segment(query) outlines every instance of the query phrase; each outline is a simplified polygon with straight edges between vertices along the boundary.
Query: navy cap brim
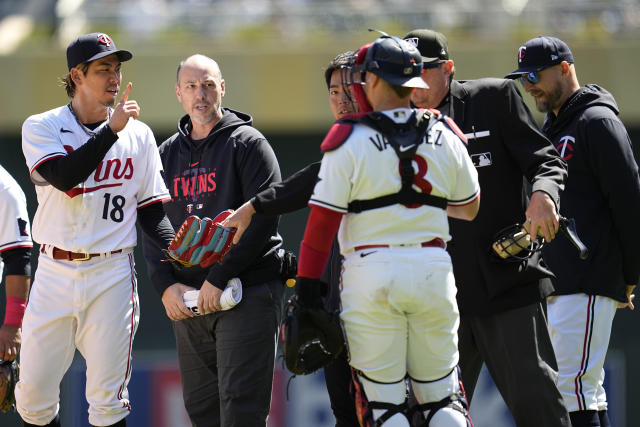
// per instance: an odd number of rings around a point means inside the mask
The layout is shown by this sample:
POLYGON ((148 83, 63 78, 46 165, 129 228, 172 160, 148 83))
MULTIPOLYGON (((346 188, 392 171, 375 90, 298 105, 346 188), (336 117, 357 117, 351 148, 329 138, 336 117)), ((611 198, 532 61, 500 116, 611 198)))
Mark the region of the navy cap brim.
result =
POLYGON ((420 77, 413 77, 409 79, 395 76, 381 76, 381 78, 391 84, 399 86, 408 87, 418 88, 429 89, 429 87, 425 81, 420 77))
MULTIPOLYGON (((118 50, 110 51, 106 51, 100 52, 83 62, 88 63, 107 56, 114 54, 116 54, 120 62, 124 62, 132 59, 133 57, 132 53, 126 50, 118 50)), ((77 66, 79 64, 76 64, 69 68, 70 69, 77 66)))
POLYGON ((519 78, 522 74, 526 74, 532 72, 539 71, 543 69, 549 67, 546 65, 542 66, 536 66, 522 67, 515 70, 504 77, 504 78, 509 79, 515 79, 519 78))

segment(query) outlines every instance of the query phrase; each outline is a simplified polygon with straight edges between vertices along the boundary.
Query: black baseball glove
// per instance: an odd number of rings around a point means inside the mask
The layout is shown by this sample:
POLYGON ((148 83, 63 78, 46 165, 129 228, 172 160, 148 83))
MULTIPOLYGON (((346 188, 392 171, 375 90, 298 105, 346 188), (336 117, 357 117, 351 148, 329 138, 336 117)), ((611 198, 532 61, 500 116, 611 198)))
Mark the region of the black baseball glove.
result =
POLYGON ((294 374, 309 374, 325 366, 338 356, 344 347, 344 339, 338 315, 337 313, 328 313, 322 305, 321 297, 326 293, 327 285, 318 280, 303 278, 298 278, 296 285, 296 294, 287 303, 283 325, 284 355, 287 368, 294 374))
POLYGON ((16 384, 18 380, 19 370, 19 366, 16 360, 12 361, 2 361, 0 364, 0 411, 5 412, 15 408, 15 397, 14 392, 16 384))

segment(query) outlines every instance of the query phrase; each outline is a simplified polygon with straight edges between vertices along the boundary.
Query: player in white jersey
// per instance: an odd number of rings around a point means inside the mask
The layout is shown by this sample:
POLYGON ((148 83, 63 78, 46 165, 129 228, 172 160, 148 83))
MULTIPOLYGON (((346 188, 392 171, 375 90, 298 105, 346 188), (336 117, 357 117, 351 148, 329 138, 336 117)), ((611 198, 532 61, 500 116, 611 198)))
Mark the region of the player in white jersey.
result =
POLYGON ((29 290, 31 270, 30 261, 31 249, 33 245, 30 233, 30 228, 25 195, 19 185, 11 175, 0 165, 0 280, 5 273, 5 284, 6 304, 4 320, 0 329, 0 360, 11 361, 17 357, 21 342, 21 326, 29 290))
MULTIPOLYGON (((316 307, 325 287, 318 279, 326 261, 332 239, 337 229, 341 251, 345 258, 343 266, 340 317, 344 325, 359 404, 357 409, 362 426, 409 426, 408 412, 423 411, 430 427, 466 426, 468 419, 456 367, 458 362, 457 333, 459 318, 455 296, 456 291, 450 258, 444 247, 449 238, 447 215, 472 220, 478 211, 480 190, 477 175, 454 123, 434 112, 409 109, 409 98, 413 87, 429 88, 421 79, 422 59, 416 48, 396 37, 383 36, 360 50, 353 74, 361 76, 361 86, 353 85, 352 91, 363 86, 374 113, 336 122, 322 144, 324 155, 316 186, 310 200, 311 210, 300 251, 299 278, 296 288, 301 306, 316 307), (406 377, 411 378, 411 386, 418 405, 406 411, 406 377)), ((369 109, 358 99, 362 111, 369 109)))
POLYGON ((20 380, 16 388, 17 409, 26 426, 39 425, 58 426, 60 381, 71 363, 76 349, 84 356, 87 367, 86 397, 89 403, 89 423, 96 426, 124 426, 130 407, 127 385, 131 374, 132 343, 139 319, 139 311, 133 252, 136 241, 136 219, 140 218, 141 228, 166 248, 174 234, 160 203, 170 198, 162 177, 162 168, 154 137, 148 126, 137 120, 140 110, 137 102, 128 99, 132 84, 128 84, 119 102, 115 103, 122 79, 121 63, 132 58, 130 51, 118 50, 108 35, 101 33, 82 35, 67 47, 68 73, 63 80, 71 103, 28 118, 22 128, 23 151, 39 200, 33 223, 33 238, 40 246, 39 261, 24 318, 20 380))

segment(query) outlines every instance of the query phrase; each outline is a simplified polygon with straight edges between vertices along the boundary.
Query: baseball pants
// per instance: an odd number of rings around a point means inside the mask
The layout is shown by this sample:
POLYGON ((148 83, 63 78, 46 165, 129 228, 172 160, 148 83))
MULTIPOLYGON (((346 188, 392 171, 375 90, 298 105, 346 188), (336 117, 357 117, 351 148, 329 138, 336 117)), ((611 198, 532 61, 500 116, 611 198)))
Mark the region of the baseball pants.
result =
POLYGON ((444 249, 432 247, 397 246, 358 251, 345 255, 341 295, 342 309, 340 317, 344 324, 350 357, 350 364, 371 380, 383 383, 394 383, 404 380, 406 375, 419 381, 429 381, 446 376, 458 363, 457 332, 459 317, 455 296, 456 292, 450 257, 444 249))
POLYGON ((173 322, 176 341, 185 407, 194 427, 232 427, 265 426, 270 408, 274 362, 282 308, 283 285, 281 279, 244 288, 242 301, 233 309, 173 322))
POLYGON ((568 414, 556 385, 557 375, 557 366, 546 322, 544 311, 541 302, 506 311, 483 316, 462 316, 459 332, 459 342, 461 377, 468 399, 470 403, 484 361, 518 427, 567 427, 571 426, 568 414))
POLYGON ((24 422, 39 425, 47 425, 59 411, 60 382, 71 363, 77 348, 86 361, 86 397, 89 404, 89 423, 96 426, 112 425, 128 415, 130 408, 127 386, 131 372, 131 356, 133 340, 139 321, 139 307, 133 255, 130 250, 104 258, 99 257, 85 261, 65 261, 55 260, 41 253, 23 322, 20 379, 15 390, 17 409, 24 422))
POLYGON ((569 412, 591 410, 601 411, 607 409, 606 393, 603 387, 604 375, 604 363, 610 339, 612 323, 617 309, 617 301, 607 297, 581 294, 548 297, 548 310, 549 328, 558 364, 558 387, 569 412))

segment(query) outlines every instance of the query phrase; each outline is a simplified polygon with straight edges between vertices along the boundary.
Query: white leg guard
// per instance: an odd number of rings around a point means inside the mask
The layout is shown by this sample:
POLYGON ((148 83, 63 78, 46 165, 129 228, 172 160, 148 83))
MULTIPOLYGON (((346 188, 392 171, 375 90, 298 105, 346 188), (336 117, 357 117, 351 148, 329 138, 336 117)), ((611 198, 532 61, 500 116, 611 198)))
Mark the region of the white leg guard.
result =
POLYGON ((467 427, 471 425, 467 410, 468 406, 458 376, 458 369, 454 368, 448 375, 440 379, 429 382, 420 382, 412 379, 411 382, 413 392, 418 404, 416 408, 410 408, 414 411, 419 410, 423 411, 427 427, 467 427))
POLYGON ((356 390, 356 402, 358 417, 363 427, 410 427, 410 424, 404 413, 406 409, 406 382, 402 380, 396 383, 381 383, 370 380, 358 373, 354 373, 354 379, 356 390))

